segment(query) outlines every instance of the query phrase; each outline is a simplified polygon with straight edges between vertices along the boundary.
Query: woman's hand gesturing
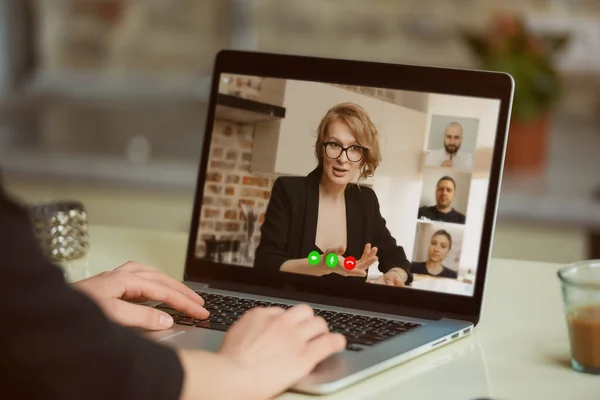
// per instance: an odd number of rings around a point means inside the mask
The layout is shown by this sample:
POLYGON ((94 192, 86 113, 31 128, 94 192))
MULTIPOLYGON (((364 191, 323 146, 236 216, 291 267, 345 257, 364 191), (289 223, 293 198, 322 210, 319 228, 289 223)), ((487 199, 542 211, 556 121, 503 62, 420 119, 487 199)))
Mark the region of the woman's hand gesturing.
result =
POLYGON ((329 269, 328 273, 336 273, 345 276, 349 276, 366 277, 368 272, 368 268, 375 262, 378 260, 377 253, 377 247, 372 247, 370 243, 366 243, 363 253, 360 259, 356 261, 356 266, 351 270, 347 270, 344 266, 345 259, 342 255, 345 251, 345 246, 339 246, 333 249, 327 249, 323 255, 321 261, 324 267, 329 269), (329 268, 326 264, 326 256, 334 252, 338 257, 338 265, 334 268, 329 268))

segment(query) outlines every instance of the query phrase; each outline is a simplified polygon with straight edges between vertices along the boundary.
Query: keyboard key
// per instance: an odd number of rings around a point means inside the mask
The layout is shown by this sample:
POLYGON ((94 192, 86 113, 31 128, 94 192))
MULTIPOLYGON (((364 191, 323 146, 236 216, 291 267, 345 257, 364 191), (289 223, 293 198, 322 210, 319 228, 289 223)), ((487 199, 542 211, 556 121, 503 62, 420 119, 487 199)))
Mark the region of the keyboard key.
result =
POLYGON ((175 323, 183 325, 192 326, 196 325, 197 322, 198 321, 190 318, 184 318, 179 320, 175 323))
POLYGON ((364 350, 364 348, 358 345, 351 343, 352 344, 348 344, 346 348, 347 350, 360 352, 360 351, 364 350))
POLYGON ((371 339, 367 339, 358 337, 346 337, 348 343, 359 344, 369 346, 373 345, 377 342, 371 339))
POLYGON ((204 328, 222 331, 226 331, 229 327, 230 326, 221 323, 215 322, 206 321, 202 321, 198 323, 194 326, 201 328, 204 328))
POLYGON ((157 307, 155 307, 162 311, 174 317, 175 316, 182 314, 181 312, 171 308, 157 307))

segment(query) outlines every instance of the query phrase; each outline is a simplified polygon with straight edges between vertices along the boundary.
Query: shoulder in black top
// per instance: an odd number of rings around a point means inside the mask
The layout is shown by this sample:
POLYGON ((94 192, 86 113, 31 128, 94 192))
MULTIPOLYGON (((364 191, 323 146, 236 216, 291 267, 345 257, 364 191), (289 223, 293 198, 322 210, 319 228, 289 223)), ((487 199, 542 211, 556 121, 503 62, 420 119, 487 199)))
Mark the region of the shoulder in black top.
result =
MULTIPOLYGON (((280 177, 275 181, 265 215, 265 220, 261 228, 261 239, 256 251, 255 268, 268 269, 274 272, 278 272, 282 264, 289 259, 306 258, 311 251, 318 250, 315 244, 318 214, 319 194, 318 186, 323 170, 318 167, 306 177, 280 177)), ((384 273, 395 267, 403 268, 408 274, 407 284, 412 281, 410 266, 402 246, 398 245, 386 226, 386 221, 381 215, 378 200, 374 191, 368 187, 349 184, 345 192, 347 230, 348 234, 346 251, 343 256, 354 256, 357 260, 361 257, 366 243, 370 243, 378 248, 379 270, 384 273)), ((366 280, 366 278, 354 277, 344 277, 335 273, 323 276, 324 279, 366 280)))
POLYGON ((418 215, 418 219, 422 219, 426 220, 437 221, 452 223, 464 224, 466 218, 464 214, 460 213, 453 209, 447 213, 440 212, 435 206, 424 206, 419 208, 418 215))
POLYGON ((413 262, 411 266, 411 271, 415 274, 419 274, 432 276, 443 277, 454 279, 457 279, 458 275, 457 272, 445 267, 444 266, 441 274, 433 275, 427 270, 425 262, 413 262))

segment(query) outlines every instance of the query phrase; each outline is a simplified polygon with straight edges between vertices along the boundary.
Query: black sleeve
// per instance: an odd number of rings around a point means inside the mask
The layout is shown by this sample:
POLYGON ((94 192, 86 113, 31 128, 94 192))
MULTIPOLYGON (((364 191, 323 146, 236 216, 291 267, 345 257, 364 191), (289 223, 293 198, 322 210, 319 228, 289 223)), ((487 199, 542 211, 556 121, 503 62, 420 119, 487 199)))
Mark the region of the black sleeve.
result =
POLYGON ((373 245, 378 246, 378 251, 377 255, 379 259, 378 269, 384 274, 394 267, 398 267, 406 271, 408 276, 406 283, 409 284, 412 282, 413 278, 411 271, 411 264, 407 258, 403 247, 398 245, 395 239, 391 234, 386 225, 386 221, 381 214, 380 210, 380 206, 375 192, 371 190, 372 196, 372 210, 371 214, 374 221, 374 227, 375 239, 373 245))
POLYGON ((275 272, 279 271, 282 264, 291 258, 288 252, 288 241, 290 218, 290 207, 288 199, 283 189, 280 178, 275 180, 272 190, 270 199, 265 214, 265 218, 260 230, 261 232, 260 242, 256 249, 254 267, 275 272))
POLYGON ((418 208, 418 214, 417 219, 421 219, 422 215, 423 217, 423 213, 425 210, 425 206, 418 208))
POLYGON ((183 378, 183 370, 176 353, 172 350, 142 338, 132 331, 111 323, 91 299, 67 285, 60 268, 47 261, 38 246, 26 211, 3 192, 0 185, 0 300, 3 322, 0 331, 0 385, 3 393, 15 393, 14 398, 73 399, 179 399, 183 378))
POLYGON ((460 225, 461 224, 465 224, 466 218, 466 216, 464 214, 457 212, 460 225))

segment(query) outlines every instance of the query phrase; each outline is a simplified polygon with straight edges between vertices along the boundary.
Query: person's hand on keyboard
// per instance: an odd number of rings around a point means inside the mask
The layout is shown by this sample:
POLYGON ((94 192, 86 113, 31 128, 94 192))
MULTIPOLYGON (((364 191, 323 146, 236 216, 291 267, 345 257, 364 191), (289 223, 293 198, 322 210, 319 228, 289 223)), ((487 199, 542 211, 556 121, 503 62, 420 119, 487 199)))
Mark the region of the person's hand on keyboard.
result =
POLYGON ((286 310, 279 307, 266 307, 254 308, 247 312, 228 330, 218 354, 231 360, 234 366, 246 380, 246 398, 253 399, 270 398, 285 390, 305 376, 320 362, 332 354, 342 351, 345 347, 346 341, 342 335, 330 333, 327 324, 324 319, 315 315, 312 307, 302 304, 286 310))
POLYGON ((209 313, 204 307, 204 301, 200 296, 180 282, 159 271, 135 262, 129 262, 111 271, 101 273, 73 284, 73 287, 83 292, 93 299, 110 319, 122 325, 142 328, 150 330, 158 330, 170 328, 173 324, 173 318, 166 312, 143 305, 135 304, 130 302, 161 301, 193 318, 204 319, 208 318, 209 313))

